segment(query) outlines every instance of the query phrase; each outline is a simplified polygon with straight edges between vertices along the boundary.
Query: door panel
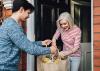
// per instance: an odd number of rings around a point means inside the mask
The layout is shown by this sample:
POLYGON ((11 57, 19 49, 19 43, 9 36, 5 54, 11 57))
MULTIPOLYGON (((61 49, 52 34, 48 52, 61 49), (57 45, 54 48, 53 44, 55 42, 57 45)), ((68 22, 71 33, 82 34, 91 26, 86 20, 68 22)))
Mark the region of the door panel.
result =
POLYGON ((70 3, 69 2, 71 1, 61 0, 36 0, 35 5, 36 9, 35 7, 35 30, 36 40, 43 40, 49 38, 51 39, 56 29, 56 21, 58 17, 61 12, 68 11, 69 13, 70 10, 68 6, 71 6, 69 5, 70 3))
MULTIPOLYGON (((46 38, 52 39, 52 37, 54 33, 56 30, 56 21, 60 13, 66 11, 70 12, 70 0, 35 0, 35 40, 41 40, 48 39, 46 38)), ((60 42, 57 43, 61 43, 59 45, 62 43, 60 42)), ((37 71, 37 69, 34 70, 37 71)), ((37 60, 36 58, 35 60, 37 60)), ((34 63, 36 64, 38 63, 34 63)), ((38 65, 34 65, 36 66, 38 65)), ((36 68, 38 67, 34 67, 36 68)))

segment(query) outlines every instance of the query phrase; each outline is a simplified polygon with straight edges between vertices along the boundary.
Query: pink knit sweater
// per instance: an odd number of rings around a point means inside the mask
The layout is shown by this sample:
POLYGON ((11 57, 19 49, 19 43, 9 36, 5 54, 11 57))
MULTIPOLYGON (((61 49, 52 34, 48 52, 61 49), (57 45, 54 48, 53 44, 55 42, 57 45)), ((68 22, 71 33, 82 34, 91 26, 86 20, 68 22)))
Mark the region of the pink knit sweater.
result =
POLYGON ((79 49, 69 55, 70 56, 75 56, 79 57, 81 55, 80 48, 81 32, 81 31, 79 27, 75 26, 72 27, 72 28, 67 31, 65 31, 63 30, 62 32, 57 29, 53 37, 53 38, 57 40, 61 34, 61 38, 63 43, 63 49, 65 56, 66 54, 66 52, 73 49, 73 48, 77 48, 79 49))

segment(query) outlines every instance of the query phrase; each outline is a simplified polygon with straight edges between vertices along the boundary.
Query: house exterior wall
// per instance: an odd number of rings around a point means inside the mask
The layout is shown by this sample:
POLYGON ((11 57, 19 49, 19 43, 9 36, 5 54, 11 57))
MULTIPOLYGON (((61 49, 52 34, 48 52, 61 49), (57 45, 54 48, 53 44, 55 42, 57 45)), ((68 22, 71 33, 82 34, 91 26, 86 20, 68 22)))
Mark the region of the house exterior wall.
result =
POLYGON ((93 67, 94 70, 92 71, 100 71, 100 0, 93 0, 93 65, 94 69, 93 67))

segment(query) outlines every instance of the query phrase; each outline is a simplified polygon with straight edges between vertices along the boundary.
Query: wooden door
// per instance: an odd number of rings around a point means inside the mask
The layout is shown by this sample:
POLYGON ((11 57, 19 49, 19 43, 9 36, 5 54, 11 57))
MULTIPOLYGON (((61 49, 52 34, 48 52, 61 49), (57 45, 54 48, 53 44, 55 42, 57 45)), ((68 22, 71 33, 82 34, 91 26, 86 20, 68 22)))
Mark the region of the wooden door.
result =
POLYGON ((68 11, 69 13, 70 9, 70 2, 69 4, 70 0, 36 0, 35 3, 35 30, 36 40, 43 40, 47 38, 52 38, 53 35, 56 29, 56 21, 58 17, 61 12, 68 11))
MULTIPOLYGON (((46 38, 52 39, 52 37, 54 33, 55 32, 57 27, 56 26, 56 21, 60 13, 66 11, 70 12, 70 0, 35 0, 35 40, 41 40, 48 39, 46 38)), ((34 65, 36 66, 38 65, 34 65)), ((34 67, 36 68, 38 67, 34 67)), ((36 71, 36 69, 34 70, 36 71)))
POLYGON ((91 63, 92 65, 91 60, 91 2, 92 1, 88 0, 83 1, 85 0, 78 1, 80 0, 72 0, 71 3, 71 13, 74 19, 75 24, 77 24, 80 28, 82 32, 81 35, 82 35, 81 42, 81 51, 82 53, 81 58, 81 62, 79 71, 91 71, 91 63))

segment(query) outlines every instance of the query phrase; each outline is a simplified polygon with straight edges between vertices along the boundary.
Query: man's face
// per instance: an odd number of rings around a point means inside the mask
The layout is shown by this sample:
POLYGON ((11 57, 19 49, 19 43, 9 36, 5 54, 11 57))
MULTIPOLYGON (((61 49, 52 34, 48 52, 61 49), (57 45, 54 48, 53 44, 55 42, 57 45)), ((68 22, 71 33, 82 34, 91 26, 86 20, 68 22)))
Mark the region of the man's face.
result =
POLYGON ((21 14, 20 19, 22 21, 26 21, 27 19, 28 17, 29 19, 30 10, 23 10, 21 14))

